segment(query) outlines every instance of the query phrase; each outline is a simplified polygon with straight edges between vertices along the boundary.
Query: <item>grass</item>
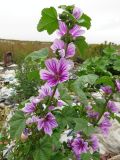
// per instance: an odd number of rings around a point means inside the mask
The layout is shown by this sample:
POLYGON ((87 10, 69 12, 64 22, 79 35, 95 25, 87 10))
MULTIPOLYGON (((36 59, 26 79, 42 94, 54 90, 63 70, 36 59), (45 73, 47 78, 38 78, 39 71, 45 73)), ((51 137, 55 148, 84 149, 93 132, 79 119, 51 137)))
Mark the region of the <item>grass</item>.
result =
MULTIPOLYGON (((8 40, 0 39, 0 61, 4 60, 3 59, 3 54, 9 51, 12 52, 13 56, 13 59, 14 63, 18 63, 17 64, 21 63, 24 58, 30 53, 36 50, 38 50, 46 47, 49 48, 49 52, 51 56, 52 52, 50 49, 51 43, 52 42, 47 42, 31 41, 26 41, 12 40, 8 40)), ((99 55, 105 46, 109 44, 105 43, 103 44, 90 44, 88 48, 83 55, 80 55, 77 53, 75 58, 79 57, 83 59, 85 59, 89 57, 99 55)), ((115 46, 120 50, 120 46, 116 45, 115 46)))

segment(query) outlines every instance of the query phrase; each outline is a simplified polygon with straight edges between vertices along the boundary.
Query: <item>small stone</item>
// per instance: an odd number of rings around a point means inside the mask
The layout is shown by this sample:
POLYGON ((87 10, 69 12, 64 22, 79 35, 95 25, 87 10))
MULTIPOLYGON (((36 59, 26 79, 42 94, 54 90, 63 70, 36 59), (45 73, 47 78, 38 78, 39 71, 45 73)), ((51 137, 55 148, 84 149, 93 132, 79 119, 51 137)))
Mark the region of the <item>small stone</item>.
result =
POLYGON ((4 103, 0 103, 0 108, 4 108, 5 106, 5 104, 4 103))
POLYGON ((118 156, 115 156, 109 159, 110 160, 120 160, 120 155, 116 155, 118 156))

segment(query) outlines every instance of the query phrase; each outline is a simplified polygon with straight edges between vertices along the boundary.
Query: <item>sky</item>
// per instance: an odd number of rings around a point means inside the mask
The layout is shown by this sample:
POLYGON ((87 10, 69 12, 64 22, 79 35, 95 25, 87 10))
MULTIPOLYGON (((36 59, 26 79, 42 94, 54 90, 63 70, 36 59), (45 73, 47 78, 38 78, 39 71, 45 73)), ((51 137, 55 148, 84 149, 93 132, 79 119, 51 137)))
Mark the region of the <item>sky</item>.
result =
POLYGON ((42 32, 38 32, 37 29, 37 25, 39 20, 41 16, 41 12, 43 8, 47 8, 51 6, 54 6, 57 10, 57 6, 65 4, 66 5, 70 5, 74 4, 78 7, 82 9, 84 13, 88 14, 92 19, 92 24, 91 29, 86 31, 85 36, 87 40, 88 43, 102 43, 107 40, 107 41, 116 43, 120 43, 120 0, 0 0, 0 38, 6 39, 27 40, 49 41, 51 41, 57 37, 57 34, 55 33, 52 35, 48 35, 46 31, 42 32))

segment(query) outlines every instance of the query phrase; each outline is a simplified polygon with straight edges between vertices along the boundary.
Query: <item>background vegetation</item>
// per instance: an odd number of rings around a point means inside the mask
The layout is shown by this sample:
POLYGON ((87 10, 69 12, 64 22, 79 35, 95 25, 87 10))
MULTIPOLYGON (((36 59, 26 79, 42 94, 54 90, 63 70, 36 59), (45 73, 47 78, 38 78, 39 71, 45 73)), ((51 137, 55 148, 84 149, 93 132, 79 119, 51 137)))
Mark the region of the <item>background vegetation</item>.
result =
MULTIPOLYGON (((51 42, 47 42, 31 41, 25 41, 11 40, 7 40, 1 39, 0 42, 0 61, 4 60, 3 59, 3 55, 4 53, 9 51, 12 52, 13 56, 13 61, 16 63, 21 63, 26 56, 30 53, 36 50, 40 50, 39 49, 48 47, 49 49, 50 56, 52 55, 51 52, 50 48, 51 42)), ((104 42, 103 44, 90 44, 86 50, 84 54, 79 56, 80 58, 85 59, 93 56, 100 55, 102 50, 107 46, 111 44, 111 43, 104 42)), ((113 45, 118 48, 119 52, 120 50, 120 45, 117 45, 112 43, 112 45, 113 45)), ((78 56, 78 52, 75 57, 75 60, 78 56)))

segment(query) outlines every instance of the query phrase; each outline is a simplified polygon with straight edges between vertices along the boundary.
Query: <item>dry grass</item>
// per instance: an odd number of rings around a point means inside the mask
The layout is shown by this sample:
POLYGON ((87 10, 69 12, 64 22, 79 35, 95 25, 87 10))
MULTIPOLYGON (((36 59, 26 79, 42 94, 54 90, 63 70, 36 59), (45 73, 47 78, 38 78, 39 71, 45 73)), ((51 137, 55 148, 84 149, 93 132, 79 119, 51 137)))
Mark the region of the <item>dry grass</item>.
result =
MULTIPOLYGON (((0 61, 4 60, 3 59, 3 55, 4 53, 9 51, 13 53, 13 61, 16 63, 20 63, 26 56, 27 55, 33 51, 41 49, 46 47, 49 48, 49 52, 51 56, 52 51, 51 53, 50 47, 51 43, 49 42, 30 41, 26 41, 12 40, 7 40, 1 39, 0 42, 0 61)), ((81 57, 79 58, 85 59, 92 56, 99 55, 103 49, 104 47, 105 49, 106 44, 91 44, 88 49, 87 49, 83 55, 76 54, 76 57, 81 57)))

